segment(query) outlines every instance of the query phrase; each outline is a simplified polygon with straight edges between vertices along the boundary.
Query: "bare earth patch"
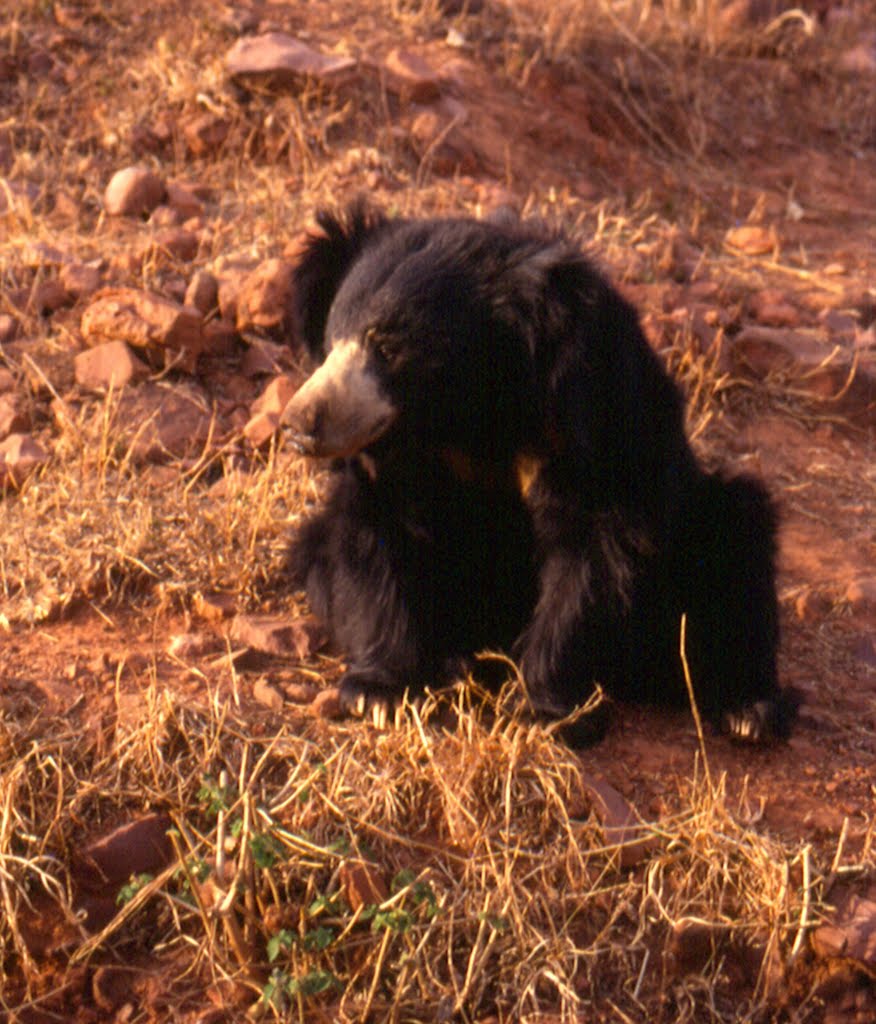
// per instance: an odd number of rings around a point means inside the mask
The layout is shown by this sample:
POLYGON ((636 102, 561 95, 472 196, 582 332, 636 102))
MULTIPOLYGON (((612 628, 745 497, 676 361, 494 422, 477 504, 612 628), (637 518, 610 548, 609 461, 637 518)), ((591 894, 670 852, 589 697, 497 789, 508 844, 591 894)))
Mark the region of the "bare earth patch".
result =
POLYGON ((764 4, 652 5, 474 1, 179 4, 12 2, 0 46, 0 1021, 303 1021, 870 1022, 876 1018, 876 211, 876 48, 865 2, 804 4, 787 15, 764 4), (689 428, 703 458, 764 476, 781 507, 782 678, 806 699, 789 743, 755 750, 695 730, 692 717, 620 707, 602 744, 573 753, 528 721, 519 680, 495 699, 466 688, 409 710, 391 727, 340 719, 333 685, 343 665, 282 575, 285 539, 321 489, 321 475, 281 448, 275 424, 306 369, 288 323, 290 270, 315 208, 366 193, 392 212, 485 214, 503 205, 576 231, 641 310, 649 336, 690 396, 689 428))

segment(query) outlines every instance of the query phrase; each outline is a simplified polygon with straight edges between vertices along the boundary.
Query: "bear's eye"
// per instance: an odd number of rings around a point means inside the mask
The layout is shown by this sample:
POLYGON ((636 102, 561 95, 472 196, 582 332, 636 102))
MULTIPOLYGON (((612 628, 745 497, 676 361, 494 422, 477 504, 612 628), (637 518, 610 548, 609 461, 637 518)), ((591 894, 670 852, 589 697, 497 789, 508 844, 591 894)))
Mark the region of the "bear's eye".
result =
POLYGON ((377 355, 382 360, 388 363, 392 361, 396 354, 396 350, 391 338, 380 333, 377 328, 372 327, 365 332, 364 339, 366 347, 377 355))

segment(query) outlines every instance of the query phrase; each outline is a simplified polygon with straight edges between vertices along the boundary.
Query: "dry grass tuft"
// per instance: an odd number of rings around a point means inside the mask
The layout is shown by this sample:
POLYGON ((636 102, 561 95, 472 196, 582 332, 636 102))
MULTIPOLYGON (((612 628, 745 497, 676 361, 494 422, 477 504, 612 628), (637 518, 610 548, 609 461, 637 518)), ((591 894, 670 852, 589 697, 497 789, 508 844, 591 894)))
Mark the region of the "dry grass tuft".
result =
POLYGON ((39 978, 16 923, 26 906, 47 896, 65 911, 69 937, 63 953, 72 962, 102 962, 111 951, 189 965, 175 983, 182 992, 196 983, 259 1005, 269 1019, 421 1020, 478 1018, 492 1012, 510 1021, 549 1011, 565 1019, 638 1019, 661 1002, 671 1020, 754 1021, 764 1012, 800 926, 802 905, 812 902, 792 868, 797 853, 758 833, 727 800, 721 779, 712 787, 695 775, 681 810, 670 819, 641 826, 650 851, 636 868, 621 870, 591 806, 578 758, 512 710, 521 704, 511 687, 486 708, 464 692, 409 712, 401 727, 382 734, 360 727, 283 728, 261 736, 218 696, 203 707, 185 706, 151 686, 139 717, 101 751, 62 719, 2 723, 0 805, 0 893, 6 910, 0 930, 0 966, 39 978), (135 879, 117 916, 95 937, 76 930, 67 855, 95 826, 141 808, 144 800, 172 816, 176 863, 154 879, 135 879), (690 934, 705 936, 705 950, 689 952, 690 934), (454 726, 446 730, 432 720, 450 711, 454 726), (740 1005, 740 972, 745 972, 746 1005, 740 1005))
POLYGON ((132 457, 139 435, 150 426, 142 422, 133 434, 118 421, 118 399, 110 394, 97 406, 90 404, 69 418, 51 464, 27 482, 19 495, 0 502, 0 595, 8 620, 34 622, 57 617, 83 598, 116 604, 137 594, 154 593, 171 606, 184 606, 197 591, 225 591, 241 595, 244 603, 266 588, 281 566, 291 526, 314 495, 314 481, 302 462, 271 450, 262 461, 243 465, 237 455, 241 438, 232 438, 218 450, 210 443, 200 458, 166 467, 142 466, 132 457))

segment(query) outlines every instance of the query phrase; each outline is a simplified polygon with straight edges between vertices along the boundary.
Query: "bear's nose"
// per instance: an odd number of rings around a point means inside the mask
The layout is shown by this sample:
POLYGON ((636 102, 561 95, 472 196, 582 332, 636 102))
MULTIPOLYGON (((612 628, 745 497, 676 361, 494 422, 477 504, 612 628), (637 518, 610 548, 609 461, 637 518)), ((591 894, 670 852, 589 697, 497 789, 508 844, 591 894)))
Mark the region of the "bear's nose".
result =
POLYGON ((324 403, 314 402, 303 404, 297 404, 293 402, 287 408, 282 417, 282 423, 292 447, 303 454, 311 454, 318 449, 325 417, 325 408, 324 403))

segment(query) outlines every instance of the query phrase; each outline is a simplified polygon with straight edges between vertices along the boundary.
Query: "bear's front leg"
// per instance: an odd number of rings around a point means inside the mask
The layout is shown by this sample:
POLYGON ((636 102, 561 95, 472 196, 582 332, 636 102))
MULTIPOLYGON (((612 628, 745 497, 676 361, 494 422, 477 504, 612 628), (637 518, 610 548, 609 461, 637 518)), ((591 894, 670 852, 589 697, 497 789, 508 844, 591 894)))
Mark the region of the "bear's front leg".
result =
MULTIPOLYGON (((618 643, 617 595, 606 595, 602 569, 586 552, 560 549, 546 555, 540 570, 539 599, 530 622, 516 644, 516 652, 531 704, 536 714, 548 719, 564 718, 594 695, 595 683, 609 684, 609 674, 618 669, 612 662, 618 643)), ((608 723, 608 706, 602 705, 592 713, 583 715, 562 730, 563 738, 572 746, 586 745, 602 738, 608 723)))

